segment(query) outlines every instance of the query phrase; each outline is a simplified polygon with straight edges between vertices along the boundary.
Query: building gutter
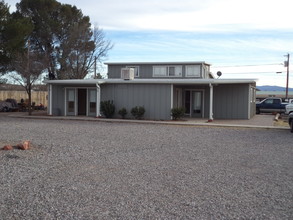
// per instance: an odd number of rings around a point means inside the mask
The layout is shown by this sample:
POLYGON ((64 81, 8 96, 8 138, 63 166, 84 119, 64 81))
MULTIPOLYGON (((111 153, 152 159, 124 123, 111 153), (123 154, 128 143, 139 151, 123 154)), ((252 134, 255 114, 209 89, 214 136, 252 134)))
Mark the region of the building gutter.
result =
POLYGON ((101 117, 100 110, 101 94, 101 90, 99 82, 97 82, 96 85, 97 90, 96 99, 96 118, 97 118, 101 117))
POLYGON ((212 83, 209 84, 210 90, 210 96, 209 111, 209 117, 208 122, 212 122, 213 120, 213 87, 212 83))
POLYGON ((47 84, 66 85, 89 85, 104 84, 175 84, 179 85, 196 84, 208 85, 213 84, 235 84, 250 83, 254 83, 258 80, 256 79, 177 79, 175 78, 171 79, 154 78, 150 79, 135 79, 131 80, 115 79, 103 79, 95 80, 97 79, 83 80, 78 80, 74 79, 70 80, 48 80, 43 82, 47 84))

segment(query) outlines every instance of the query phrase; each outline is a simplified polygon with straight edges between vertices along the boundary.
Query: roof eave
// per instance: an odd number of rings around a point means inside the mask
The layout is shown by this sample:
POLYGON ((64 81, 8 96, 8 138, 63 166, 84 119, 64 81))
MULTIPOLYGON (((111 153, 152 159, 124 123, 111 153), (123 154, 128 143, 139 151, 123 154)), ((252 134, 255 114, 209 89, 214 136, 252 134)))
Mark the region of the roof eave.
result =
POLYGON ((179 62, 181 61, 178 61, 174 62, 106 62, 103 64, 108 65, 187 65, 194 64, 198 65, 202 64, 206 65, 211 66, 211 64, 207 63, 204 61, 185 61, 179 62))
POLYGON ((102 83, 109 84, 233 84, 252 83, 256 83, 257 79, 135 79, 131 80, 117 79, 91 79, 87 80, 48 80, 43 82, 47 84, 66 85, 85 85, 104 84, 102 83))

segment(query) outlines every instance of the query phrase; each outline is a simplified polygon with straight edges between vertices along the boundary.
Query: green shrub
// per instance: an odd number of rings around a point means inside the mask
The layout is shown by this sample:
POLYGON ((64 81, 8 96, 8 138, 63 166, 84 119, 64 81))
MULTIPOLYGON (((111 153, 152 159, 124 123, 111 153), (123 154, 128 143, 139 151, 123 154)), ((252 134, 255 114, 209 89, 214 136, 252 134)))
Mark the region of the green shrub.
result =
POLYGON ((131 114, 136 118, 134 119, 142 119, 144 115, 145 111, 145 108, 141 106, 135 106, 137 107, 133 107, 131 110, 131 114))
POLYGON ((101 111, 107 119, 108 118, 112 118, 115 112, 115 104, 114 106, 113 101, 107 100, 109 101, 101 101, 101 111))
POLYGON ((125 117, 127 114, 128 113, 126 109, 124 108, 123 108, 119 110, 118 113, 124 120, 125 118, 125 117))
POLYGON ((185 109, 184 107, 180 107, 178 108, 172 108, 171 111, 171 115, 173 119, 173 120, 177 120, 183 117, 185 113, 185 109))

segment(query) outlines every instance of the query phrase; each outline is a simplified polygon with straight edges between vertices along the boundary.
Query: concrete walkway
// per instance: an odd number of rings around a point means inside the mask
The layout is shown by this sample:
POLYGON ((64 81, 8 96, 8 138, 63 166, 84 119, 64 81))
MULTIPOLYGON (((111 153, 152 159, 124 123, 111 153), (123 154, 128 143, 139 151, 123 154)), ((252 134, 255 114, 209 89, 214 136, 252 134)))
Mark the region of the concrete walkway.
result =
POLYGON ((253 128, 276 129, 289 129, 289 126, 284 125, 280 126, 276 125, 274 119, 274 115, 269 114, 255 115, 252 119, 248 120, 223 120, 217 119, 211 122, 206 119, 185 118, 181 120, 176 121, 172 120, 168 121, 139 120, 129 119, 111 119, 90 117, 80 116, 49 116, 43 111, 36 111, 35 113, 34 111, 30 117, 27 112, 18 112, 0 113, 0 117, 5 116, 21 118, 41 119, 60 120, 72 120, 91 121, 95 121, 117 123, 135 123, 158 124, 162 124, 188 126, 203 126, 232 127, 253 128))

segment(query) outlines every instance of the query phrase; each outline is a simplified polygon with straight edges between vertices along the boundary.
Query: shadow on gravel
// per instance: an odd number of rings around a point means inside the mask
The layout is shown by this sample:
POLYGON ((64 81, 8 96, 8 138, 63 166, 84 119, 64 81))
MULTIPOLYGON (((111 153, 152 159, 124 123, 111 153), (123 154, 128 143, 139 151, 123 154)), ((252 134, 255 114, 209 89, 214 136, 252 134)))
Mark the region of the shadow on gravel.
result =
POLYGON ((5 158, 12 159, 20 159, 20 156, 9 154, 5 155, 7 157, 5 158))

